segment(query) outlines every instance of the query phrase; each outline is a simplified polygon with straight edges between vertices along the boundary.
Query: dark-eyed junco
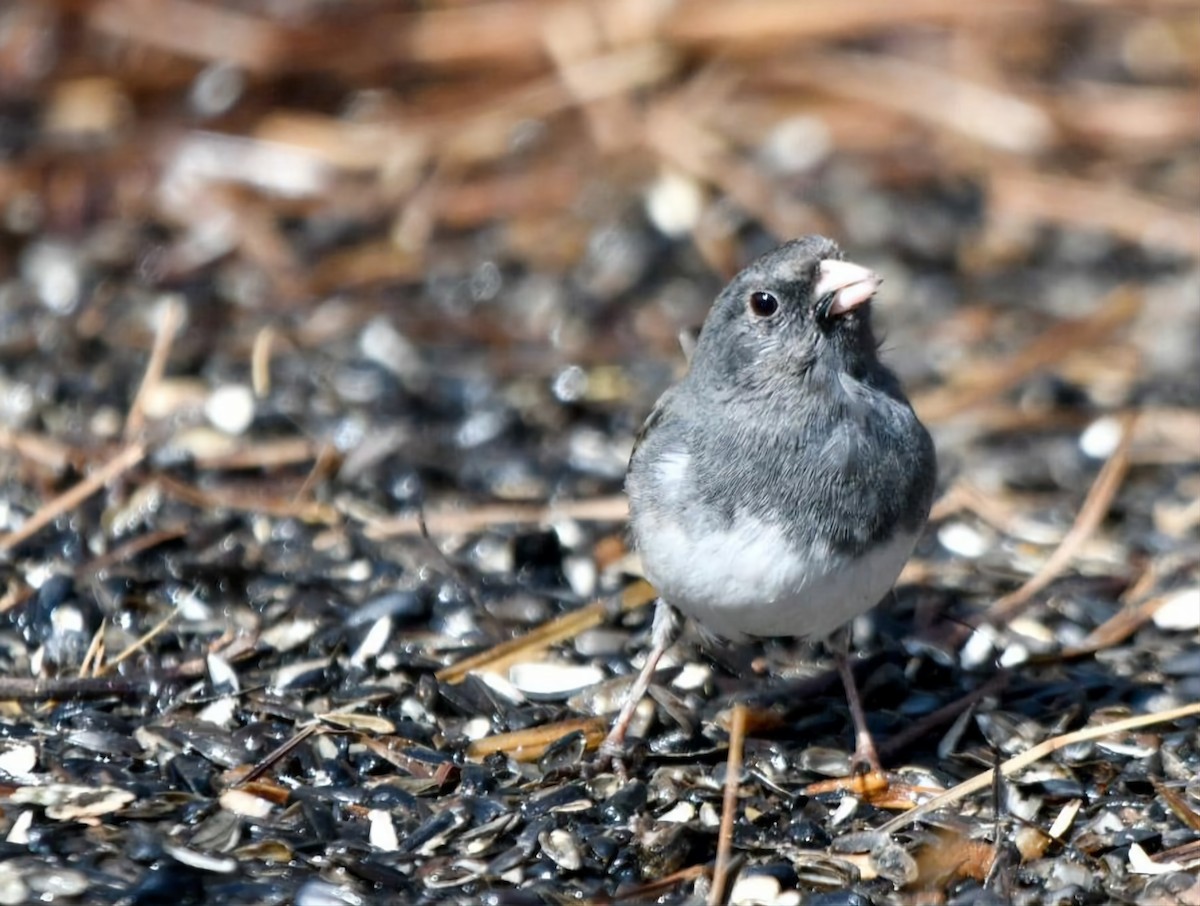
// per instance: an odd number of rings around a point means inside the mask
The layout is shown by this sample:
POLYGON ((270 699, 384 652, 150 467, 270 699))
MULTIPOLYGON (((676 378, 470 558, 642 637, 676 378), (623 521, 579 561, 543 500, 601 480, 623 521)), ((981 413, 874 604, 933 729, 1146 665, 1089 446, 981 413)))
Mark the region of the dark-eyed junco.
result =
POLYGON ((910 555, 928 515, 937 475, 933 443, 909 404, 895 375, 879 361, 868 306, 881 281, 869 270, 844 260, 834 241, 812 236, 790 242, 754 261, 722 290, 705 322, 685 378, 661 397, 638 435, 626 479, 632 534, 647 577, 659 591, 651 653, 603 750, 611 756, 620 750, 626 727, 660 657, 675 636, 675 608, 711 634, 732 640, 766 636, 825 637, 884 598, 910 555))

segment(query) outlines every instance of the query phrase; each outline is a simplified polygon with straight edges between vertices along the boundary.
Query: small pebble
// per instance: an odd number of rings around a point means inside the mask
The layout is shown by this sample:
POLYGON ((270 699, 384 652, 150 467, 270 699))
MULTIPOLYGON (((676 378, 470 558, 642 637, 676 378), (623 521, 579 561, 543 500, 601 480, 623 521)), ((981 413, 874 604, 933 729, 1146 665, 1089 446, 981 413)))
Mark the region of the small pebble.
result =
POLYGON ((1116 417, 1106 416, 1095 421, 1087 427, 1080 437, 1079 445, 1082 452, 1089 457, 1095 459, 1107 459, 1116 448, 1121 436, 1121 423, 1116 417))
POLYGON ((589 598, 595 594, 598 576, 598 571, 594 560, 588 556, 567 556, 563 562, 563 572, 573 592, 581 598, 589 598))
POLYGON ((829 128, 821 118, 816 116, 802 115, 782 120, 768 133, 760 151, 763 161, 772 169, 782 174, 792 174, 811 170, 829 155, 834 146, 829 128))
POLYGON ((651 185, 646 197, 646 211, 651 222, 667 237, 681 237, 692 233, 703 212, 705 202, 703 189, 694 179, 677 171, 669 170, 651 185))
POLYGON ((214 427, 230 436, 240 436, 252 425, 255 413, 255 401, 253 392, 248 385, 232 384, 219 387, 211 392, 205 404, 205 416, 214 427))
POLYGON ((991 542, 980 532, 963 522, 948 522, 938 530, 937 537, 940 544, 947 550, 964 558, 975 559, 986 553, 991 546, 991 542))

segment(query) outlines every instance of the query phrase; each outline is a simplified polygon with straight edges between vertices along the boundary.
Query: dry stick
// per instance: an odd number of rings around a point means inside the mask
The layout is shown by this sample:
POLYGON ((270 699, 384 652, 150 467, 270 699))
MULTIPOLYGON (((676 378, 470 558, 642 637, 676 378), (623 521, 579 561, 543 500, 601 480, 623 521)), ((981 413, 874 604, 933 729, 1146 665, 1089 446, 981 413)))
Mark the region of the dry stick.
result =
MULTIPOLYGON (((8 550, 30 537, 58 516, 78 505, 106 484, 140 462, 147 453, 144 445, 135 443, 123 449, 116 457, 44 506, 20 528, 0 538, 0 551, 8 550)), ((147 395, 160 380, 176 333, 182 318, 182 304, 174 300, 166 304, 142 382, 127 415, 124 433, 126 439, 139 433, 144 424, 144 402, 147 395)))
POLYGON ((102 666, 95 672, 96 677, 102 675, 115 667, 138 651, 145 647, 153 638, 162 633, 179 614, 179 610, 172 610, 166 616, 114 658, 102 666))
POLYGON ((746 706, 738 702, 732 710, 721 823, 719 827, 718 846, 707 906, 719 906, 725 900, 725 891, 731 859, 739 783, 742 770, 746 720, 746 706))
MULTIPOLYGON (((150 675, 132 676, 118 678, 88 677, 17 678, 0 676, 0 701, 7 700, 39 701, 50 699, 89 698, 141 694, 165 683, 194 679, 204 676, 208 669, 207 658, 200 656, 183 662, 167 670, 150 675)), ((252 640, 238 636, 222 653, 231 661, 252 654, 252 640)), ((156 627, 152 632, 160 631, 156 627)))
POLYGON ((488 736, 472 741, 466 751, 466 758, 479 761, 496 752, 503 752, 517 762, 533 762, 539 759, 552 744, 571 733, 578 732, 583 734, 586 748, 593 749, 600 745, 609 727, 609 720, 603 716, 571 719, 488 736))
POLYGON ((1152 776, 1151 781, 1152 785, 1158 794, 1167 802, 1168 806, 1180 821, 1193 831, 1200 832, 1200 816, 1179 793, 1156 778, 1152 776))
POLYGON ((1019 517, 1016 509, 1010 505, 987 495, 983 490, 963 479, 959 479, 934 503, 928 518, 930 522, 936 522, 965 510, 1005 534, 1013 534, 1019 517))
POLYGON ((1042 591, 1068 567, 1085 542, 1096 530, 1107 513, 1128 469, 1130 448, 1137 417, 1136 411, 1124 413, 1121 419, 1121 434, 1116 448, 1097 476, 1070 530, 1039 571, 1016 590, 996 601, 980 619, 995 625, 1006 622, 1021 612, 1038 592, 1042 591))
POLYGON ((1036 101, 966 77, 951 69, 929 65, 886 54, 844 52, 833 54, 806 54, 800 66, 791 59, 767 67, 767 72, 790 85, 797 85, 900 114, 1000 151, 1031 154, 1049 145, 1056 137, 1053 119, 1036 101), (888 92, 883 86, 905 84, 905 92, 888 92))
POLYGON ((994 220, 1032 221, 1107 232, 1131 243, 1161 247, 1194 257, 1200 254, 1200 216, 1187 207, 1174 205, 1169 200, 1151 197, 1116 183, 1107 183, 1052 174, 995 168, 988 174, 989 215, 994 220))
POLYGON ((969 374, 972 380, 959 386, 951 385, 916 395, 913 399, 914 408, 926 424, 940 423, 965 412, 973 412, 981 404, 1012 388, 1031 375, 1060 366, 1064 358, 1084 349, 1092 349, 1130 322, 1143 308, 1142 296, 1127 287, 1120 287, 1112 292, 1095 313, 1083 318, 1060 321, 1015 355, 1005 361, 981 363, 973 360, 969 374))
MULTIPOLYGON (((1064 659, 1086 657, 1119 644, 1152 619, 1155 613, 1174 596, 1172 592, 1152 597, 1135 606, 1128 606, 1117 612, 1076 644, 1065 648, 1057 655, 1044 657, 1047 662, 1053 662, 1064 659)), ((1036 657, 1031 659, 1036 663, 1042 659, 1036 657)))
POLYGON ((984 698, 1004 689, 1011 678, 1011 671, 1001 670, 984 683, 958 699, 926 715, 880 744, 878 748, 881 761, 889 761, 909 746, 925 738, 942 725, 952 721, 965 710, 984 698))
POLYGON ((327 732, 318 723, 314 722, 305 726, 266 755, 243 776, 234 783, 234 787, 241 787, 257 779, 267 772, 271 767, 310 737, 319 732, 327 732))
POLYGON ((149 360, 140 386, 127 414, 123 435, 127 440, 140 434, 145 422, 144 406, 146 400, 162 378, 171 348, 183 318, 183 304, 176 299, 172 299, 165 306, 160 320, 149 360))
POLYGON ((0 615, 4 614, 16 607, 25 603, 34 593, 34 589, 23 582, 18 580, 12 580, 8 588, 0 599, 0 615))
POLYGON ((246 488, 234 488, 224 487, 200 489, 164 474, 155 479, 168 495, 202 509, 220 508, 238 512, 244 512, 299 519, 307 522, 330 525, 338 523, 340 517, 334 506, 314 501, 295 501, 255 495, 247 492, 246 488))
POLYGON ((761 0, 753 4, 730 3, 723 0, 702 0, 671 7, 671 14, 662 25, 668 39, 688 45, 715 45, 729 52, 741 44, 759 53, 763 43, 788 40, 845 37, 860 37, 865 33, 906 26, 929 24, 953 26, 1026 18, 1039 8, 1029 0, 1012 0, 983 4, 957 3, 952 0, 915 0, 901 4, 883 0, 809 0, 803 4, 790 0, 761 0))
POLYGON ((0 551, 7 551, 31 537, 59 516, 73 509, 108 483, 140 463, 146 454, 146 447, 138 442, 123 449, 107 463, 46 504, 18 529, 0 537, 0 551))
POLYGON ((99 574, 114 565, 133 558, 139 554, 165 543, 185 537, 188 531, 183 525, 158 530, 138 536, 78 567, 74 571, 76 578, 99 574))
POLYGON ((0 428, 0 450, 10 450, 26 460, 54 472, 61 472, 77 459, 76 451, 57 440, 36 434, 16 432, 6 428, 0 428))
POLYGON ((700 865, 694 865, 670 874, 647 882, 638 887, 620 892, 615 896, 611 902, 647 903, 655 901, 662 893, 672 890, 679 884, 697 879, 708 872, 706 866, 700 865))
MULTIPOLYGON (((479 531, 499 524, 518 525, 544 523, 558 518, 573 519, 581 521, 623 521, 628 515, 627 503, 623 494, 584 500, 555 502, 548 504, 491 504, 460 511, 428 512, 425 517, 428 530, 431 534, 453 534, 479 531)), ((392 519, 368 521, 366 532, 369 537, 377 540, 391 537, 421 535, 421 521, 417 515, 392 519)))
POLYGON ((106 628, 106 618, 102 618, 100 625, 97 629, 81 662, 78 671, 78 676, 86 677, 94 662, 98 666, 91 675, 96 676, 100 675, 100 663, 103 656, 103 641, 106 628))
POLYGON ((267 469, 304 463, 319 457, 324 449, 311 439, 296 437, 257 442, 249 446, 240 447, 230 452, 199 455, 193 461, 198 470, 231 470, 267 469))
POLYGON ((317 450, 315 460, 300 487, 293 496, 292 500, 297 503, 310 498, 313 487, 325 477, 332 472, 338 459, 338 454, 333 444, 325 443, 317 450))
MULTIPOLYGON (((600 600, 541 625, 525 635, 503 642, 485 651, 444 668, 434 675, 441 682, 458 683, 470 673, 484 670, 498 672, 521 659, 559 642, 573 637, 585 630, 598 625, 606 619, 610 609, 607 601, 600 600)), ((630 611, 653 601, 656 595, 654 589, 645 581, 637 581, 622 591, 620 602, 620 612, 630 611)))
POLYGON ((34 677, 0 677, 0 701, 35 701, 100 698, 116 695, 125 696, 144 694, 159 678, 139 677, 121 678, 65 677, 40 678, 34 677))
POLYGON ((1137 412, 1127 412, 1122 417, 1122 432, 1116 448, 1095 479, 1070 529, 1039 571, 1017 589, 997 600, 987 611, 955 624, 935 626, 927 635, 936 639, 937 643, 945 646, 956 647, 966 640, 973 627, 985 623, 997 625, 1010 620, 1027 607, 1037 593, 1044 589, 1068 567, 1081 547, 1097 528, 1108 510, 1129 466, 1129 451, 1137 416, 1137 412))
POLYGON ((253 342, 251 358, 251 366, 252 386, 254 395, 261 400, 270 394, 270 361, 276 333, 272 327, 266 326, 258 331, 253 342))
MULTIPOLYGON (((1194 702, 1174 709, 1129 718, 1102 725, 1085 728, 1049 739, 1010 759, 999 765, 1000 776, 1009 777, 1045 757, 1070 745, 1162 723, 1167 723, 1200 714, 1200 702, 1194 702)), ((880 832, 888 834, 894 833, 928 814, 957 802, 977 791, 989 788, 995 779, 997 769, 990 769, 956 786, 934 798, 890 820, 880 827, 880 832)))

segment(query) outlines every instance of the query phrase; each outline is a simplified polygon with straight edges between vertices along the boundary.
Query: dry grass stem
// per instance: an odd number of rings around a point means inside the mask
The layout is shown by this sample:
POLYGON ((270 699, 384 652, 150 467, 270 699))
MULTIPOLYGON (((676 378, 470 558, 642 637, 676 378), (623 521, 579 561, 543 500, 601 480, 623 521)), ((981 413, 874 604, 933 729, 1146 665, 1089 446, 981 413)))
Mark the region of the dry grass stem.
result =
POLYGON ((126 440, 134 439, 142 432, 145 422, 144 402, 153 392, 164 373, 171 349, 184 317, 183 302, 172 297, 162 307, 151 352, 142 381, 127 414, 123 433, 126 440))
MULTIPOLYGON (((451 683, 459 682, 471 672, 502 672, 513 664, 527 659, 550 646, 577 636, 581 632, 599 625, 610 617, 612 608, 609 602, 601 600, 547 622, 522 636, 503 642, 481 653, 464 659, 440 670, 436 675, 437 680, 451 683)), ((648 583, 640 581, 629 586, 621 593, 619 609, 624 613, 653 602, 656 593, 648 583)))
POLYGON ((719 906, 725 899, 732 853, 734 830, 738 808, 738 793, 742 771, 746 722, 746 705, 737 702, 732 708, 729 732, 729 740, 721 820, 718 830, 718 844, 708 902, 709 906, 719 906))
MULTIPOLYGON (((504 525, 548 524, 559 518, 582 521, 619 522, 626 518, 628 510, 624 494, 590 500, 556 501, 546 504, 494 504, 456 511, 435 511, 426 513, 425 518, 429 533, 435 535, 464 534, 504 525)), ((378 538, 421 535, 420 519, 415 515, 398 518, 372 521, 367 528, 368 537, 378 538)))
POLYGON ((139 464, 146 456, 146 447, 135 443, 124 448, 111 459, 69 489, 45 504, 26 521, 20 528, 0 537, 0 551, 7 551, 30 538, 58 517, 74 509, 86 499, 139 464))
POLYGON ((1069 567, 1088 538, 1092 536, 1108 512, 1128 470, 1129 452, 1137 417, 1136 411, 1123 415, 1120 438, 1116 448, 1098 474, 1069 531, 1038 572, 1017 589, 995 602, 980 619, 995 625, 1002 625, 1021 612, 1038 593, 1043 590, 1069 567))
MULTIPOLYGON (((1200 703, 1192 703, 1173 709, 1129 718, 1098 726, 1088 727, 1049 739, 1002 763, 999 768, 1001 776, 1009 777, 1053 753, 1073 744, 1164 723, 1170 723, 1200 714, 1200 703)), ((973 793, 990 788, 995 780, 995 770, 988 770, 956 786, 936 797, 890 820, 879 828, 882 833, 893 834, 923 817, 962 800, 973 793)))

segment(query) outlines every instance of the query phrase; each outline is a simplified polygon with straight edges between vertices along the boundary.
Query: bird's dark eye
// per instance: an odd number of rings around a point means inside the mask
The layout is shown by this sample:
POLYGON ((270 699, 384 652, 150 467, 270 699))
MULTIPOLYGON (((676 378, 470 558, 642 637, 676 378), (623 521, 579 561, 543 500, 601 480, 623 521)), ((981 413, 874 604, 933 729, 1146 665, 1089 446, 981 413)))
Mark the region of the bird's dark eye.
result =
POLYGON ((778 299, 771 293, 763 291, 759 291, 751 294, 749 301, 749 305, 750 309, 756 316, 765 318, 770 317, 776 313, 779 307, 778 299))

